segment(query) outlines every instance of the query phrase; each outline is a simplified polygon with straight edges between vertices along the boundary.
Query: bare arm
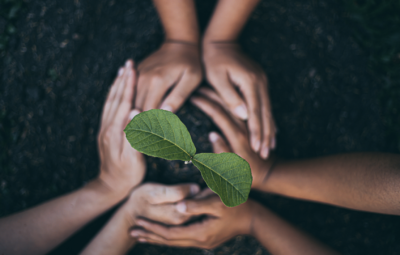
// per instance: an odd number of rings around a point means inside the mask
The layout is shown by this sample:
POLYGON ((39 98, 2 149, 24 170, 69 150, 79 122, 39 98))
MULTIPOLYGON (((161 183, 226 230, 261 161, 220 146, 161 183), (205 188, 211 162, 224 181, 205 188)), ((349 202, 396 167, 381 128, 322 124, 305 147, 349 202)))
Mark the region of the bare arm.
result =
POLYGON ((144 217, 153 221, 160 221, 169 224, 182 224, 188 220, 190 216, 183 215, 177 211, 176 202, 188 197, 195 195, 200 189, 198 185, 194 184, 185 184, 170 186, 158 184, 148 183, 142 185, 133 191, 130 197, 126 202, 115 214, 112 218, 106 225, 84 250, 80 255, 109 255, 107 254, 120 255, 125 254, 136 243, 136 239, 132 237, 129 233, 132 227, 136 226, 137 217, 144 217))
POLYGON ((318 241, 297 229, 266 208, 263 208, 261 205, 257 204, 257 209, 254 211, 252 224, 253 228, 252 234, 271 254, 278 255, 298 255, 305 254, 309 255, 338 254, 318 241))
POLYGON ((166 40, 170 40, 183 41, 197 44, 199 40, 199 33, 196 12, 194 2, 193 0, 153 0, 155 6, 157 10, 161 20, 163 26, 165 31, 166 40))
POLYGON ((154 52, 140 63, 138 67, 139 75, 138 82, 137 95, 135 101, 135 107, 144 111, 160 108, 166 110, 174 112, 178 110, 200 83, 202 78, 202 71, 198 41, 199 41, 199 34, 196 14, 193 0, 153 0, 155 6, 161 19, 165 32, 165 41, 158 50, 154 52))
POLYGON ((0 219, 0 245, 1 249, 4 254, 44 254, 51 250, 87 223, 98 216, 121 200, 125 194, 115 194, 111 191, 99 180, 94 180, 81 189, 28 210, 0 219))
POLYGON ((255 62, 243 53, 236 41, 242 29, 254 8, 258 5, 259 0, 219 0, 209 25, 206 31, 202 42, 203 52, 203 61, 207 80, 214 88, 226 105, 228 110, 239 119, 246 120, 249 130, 249 138, 252 150, 260 155, 264 159, 268 158, 270 151, 276 147, 276 126, 272 114, 268 90, 268 79, 262 67, 255 62))
POLYGON ((219 41, 235 41, 246 23, 249 16, 260 0, 219 0, 211 20, 208 26, 203 39, 203 43, 219 41))
MULTIPOLYGON (((138 241, 156 244, 186 247, 195 247, 207 249, 212 249, 216 247, 237 235, 245 234, 253 236, 259 240, 267 250, 276 255, 282 254, 297 255, 308 255, 337 254, 319 242, 298 230, 261 205, 251 200, 238 206, 230 208, 225 206, 217 196, 208 190, 204 190, 200 198, 191 199, 180 202, 182 213, 190 216, 201 215, 208 215, 202 221, 198 221, 188 225, 178 226, 167 226, 141 219, 136 223, 144 228, 132 231, 132 233, 139 237, 138 241), (204 193, 211 194, 202 199, 204 193)), ((214 146, 214 150, 219 148, 214 146)))
POLYGON ((316 201, 359 210, 390 214, 400 214, 400 156, 396 154, 372 153, 352 153, 299 161, 285 162, 277 162, 268 179, 259 186, 259 189, 291 197, 316 201))
POLYGON ((110 254, 117 255, 122 255, 127 253, 136 243, 136 239, 132 238, 129 233, 129 229, 135 224, 132 218, 125 214, 124 206, 115 213, 115 214, 100 232, 96 236, 82 252, 81 255, 106 255, 110 254))
POLYGON ((246 138, 248 132, 243 123, 237 124, 224 109, 223 101, 215 92, 208 90, 200 90, 204 97, 195 97, 191 99, 193 103, 210 116, 226 137, 228 143, 221 137, 216 134, 211 142, 215 144, 224 144, 224 151, 233 151, 248 161, 251 167, 253 176, 253 183, 252 188, 300 199, 310 200, 360 210, 381 213, 400 215, 400 155, 379 153, 354 153, 297 161, 276 161, 272 159, 264 160, 252 151, 246 138))
POLYGON ((145 171, 145 165, 143 155, 132 148, 125 137, 123 130, 127 123, 131 110, 131 105, 136 79, 132 61, 127 61, 126 66, 120 69, 119 74, 110 90, 103 111, 98 142, 101 164, 99 176, 94 180, 81 189, 25 211, 0 219, 0 245, 2 254, 45 254, 63 241, 84 225, 116 204, 129 194, 130 190, 142 181, 145 171))

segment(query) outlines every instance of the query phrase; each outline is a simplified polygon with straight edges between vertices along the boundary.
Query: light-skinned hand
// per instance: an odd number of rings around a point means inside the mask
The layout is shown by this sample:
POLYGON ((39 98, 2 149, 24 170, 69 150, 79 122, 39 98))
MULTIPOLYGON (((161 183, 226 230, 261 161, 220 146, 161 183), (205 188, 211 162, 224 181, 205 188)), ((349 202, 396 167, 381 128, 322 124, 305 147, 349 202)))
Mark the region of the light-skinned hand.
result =
POLYGON ((198 45, 184 42, 167 41, 159 49, 144 60, 138 67, 139 75, 136 102, 135 107, 144 111, 159 108, 174 112, 178 110, 199 84, 202 78, 202 70, 200 60, 198 45), (167 96, 167 92, 172 88, 171 92, 167 96))
POLYGON ((252 188, 259 188, 264 180, 268 177, 268 172, 274 160, 274 156, 266 160, 260 157, 257 153, 252 150, 248 140, 248 133, 246 125, 243 122, 233 118, 224 106, 224 102, 213 90, 206 88, 201 88, 199 91, 202 96, 193 96, 190 101, 195 105, 212 119, 222 132, 228 142, 217 133, 212 131, 209 135, 209 138, 213 148, 214 153, 233 152, 245 159, 250 165, 253 177, 252 188))
POLYGON ((265 159, 269 156, 270 150, 275 148, 276 144, 276 126, 272 115, 271 106, 268 93, 268 80, 262 68, 244 54, 236 43, 224 42, 205 42, 203 45, 203 59, 207 81, 211 84, 222 99, 231 113, 242 120, 247 120, 251 148, 265 159))
POLYGON ((98 138, 98 146, 101 163, 99 178, 110 190, 123 193, 126 197, 130 190, 141 182, 145 173, 146 167, 143 155, 132 148, 127 140, 123 131, 128 123, 139 111, 135 110, 131 111, 132 101, 134 94, 136 83, 136 74, 132 60, 128 60, 125 65, 119 69, 118 75, 111 87, 105 103, 101 119, 101 126, 98 138))
POLYGON ((104 227, 81 253, 83 255, 122 254, 126 254, 131 247, 136 243, 136 239, 132 238, 130 231, 132 228, 137 226, 136 222, 141 218, 159 222, 161 221, 167 224, 181 224, 187 221, 191 216, 180 212, 177 203, 183 199, 192 197, 198 193, 200 189, 197 184, 166 185, 151 183, 146 183, 133 190, 127 201, 122 205, 104 227))
POLYGON ((191 216, 184 214, 178 211, 177 202, 181 201, 186 198, 192 197, 198 194, 201 188, 197 184, 191 183, 176 185, 167 185, 152 183, 146 183, 134 190, 127 201, 121 209, 130 220, 133 226, 139 217, 149 219, 153 221, 162 222, 165 224, 178 225, 187 221, 191 216))
POLYGON ((244 234, 251 234, 252 230, 252 213, 255 208, 255 203, 250 200, 245 203, 235 207, 230 208, 225 206, 217 195, 207 189, 201 193, 202 195, 193 199, 188 199, 178 203, 179 210, 183 214, 191 217, 201 215, 207 215, 201 221, 197 221, 188 225, 176 226, 166 226, 146 220, 138 220, 137 225, 143 227, 143 230, 132 230, 131 235, 137 237, 139 242, 144 242, 153 244, 183 247, 196 247, 206 249, 211 249, 215 247, 237 235, 244 234))

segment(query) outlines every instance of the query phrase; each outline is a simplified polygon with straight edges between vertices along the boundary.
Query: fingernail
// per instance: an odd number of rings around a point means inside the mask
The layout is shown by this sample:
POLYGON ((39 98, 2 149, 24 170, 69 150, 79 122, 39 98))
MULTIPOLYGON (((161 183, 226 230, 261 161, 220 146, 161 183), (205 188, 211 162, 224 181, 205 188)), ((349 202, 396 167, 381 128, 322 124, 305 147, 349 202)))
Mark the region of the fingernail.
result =
POLYGON ((180 202, 176 205, 176 209, 178 212, 185 213, 187 208, 185 203, 184 202, 180 202))
POLYGON ((209 139, 212 143, 216 142, 219 138, 219 135, 215 132, 211 132, 209 135, 209 139))
POLYGON ((160 109, 172 112, 172 107, 168 105, 165 105, 160 108, 160 109))
POLYGON ((135 232, 131 232, 131 236, 136 237, 140 236, 139 235, 139 233, 135 232))
POLYGON ((138 241, 139 242, 145 243, 146 241, 147 240, 143 238, 139 238, 138 241))
POLYGON ((200 187, 197 185, 192 185, 190 188, 190 193, 192 196, 198 194, 200 190, 200 187))
POLYGON ((252 142, 253 148, 254 151, 257 152, 260 150, 261 143, 260 140, 255 140, 258 138, 253 138, 252 142))
POLYGON ((271 148, 274 149, 276 148, 276 139, 275 136, 272 140, 271 144, 271 148))
POLYGON ((125 69, 121 67, 120 69, 119 67, 118 76, 121 76, 123 74, 124 70, 125 69))
POLYGON ((140 111, 136 109, 135 109, 131 111, 129 115, 129 119, 132 120, 136 115, 140 113, 140 111))
POLYGON ((270 148, 267 147, 263 148, 263 149, 261 153, 261 157, 265 159, 268 158, 269 153, 269 149, 270 148))
POLYGON ((244 120, 246 120, 248 117, 247 109, 245 105, 241 104, 243 105, 238 106, 234 109, 234 113, 240 118, 244 120))
POLYGON ((129 60, 128 59, 125 63, 125 67, 130 68, 132 67, 132 62, 129 60))

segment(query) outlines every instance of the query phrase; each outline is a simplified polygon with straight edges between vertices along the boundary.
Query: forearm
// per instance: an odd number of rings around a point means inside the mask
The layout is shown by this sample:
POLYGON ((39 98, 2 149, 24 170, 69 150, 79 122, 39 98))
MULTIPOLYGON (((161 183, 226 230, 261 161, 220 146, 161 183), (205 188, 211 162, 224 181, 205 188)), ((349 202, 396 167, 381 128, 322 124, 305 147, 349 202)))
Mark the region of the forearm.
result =
POLYGON ((165 31, 166 39, 167 40, 188 42, 197 44, 199 40, 199 32, 197 19, 195 7, 193 0, 153 0, 155 6, 157 10, 161 20, 163 26, 165 31))
POLYGON ((7 217, 0 220, 0 245, 4 254, 45 254, 70 236, 87 223, 98 216, 102 213, 116 204, 123 198, 123 194, 117 194, 112 192, 98 180, 95 180, 78 190, 22 212, 7 217))
POLYGON ((134 245, 136 241, 134 238, 129 235, 130 228, 134 226, 133 217, 131 217, 124 212, 123 207, 115 213, 115 214, 102 230, 95 237, 84 250, 80 255, 103 255, 101 254, 108 255, 108 254, 119 255, 126 254, 134 245))
POLYGON ((253 10, 256 6, 260 0, 219 0, 216 8, 206 31, 203 40, 204 43, 216 41, 235 41, 239 35, 247 20, 253 10))
POLYGON ((354 209, 381 213, 394 214, 400 214, 400 185, 400 156, 395 154, 371 153, 352 153, 307 160, 288 162, 278 162, 273 169, 266 181, 261 185, 260 189, 271 192, 291 197, 316 201, 354 209))
POLYGON ((255 214, 253 217, 252 227, 253 225, 252 235, 272 254, 277 255, 281 254, 288 255, 296 254, 300 255, 305 254, 307 255, 338 254, 311 237, 297 229, 267 209, 258 204, 257 205, 258 209, 254 210, 255 214))

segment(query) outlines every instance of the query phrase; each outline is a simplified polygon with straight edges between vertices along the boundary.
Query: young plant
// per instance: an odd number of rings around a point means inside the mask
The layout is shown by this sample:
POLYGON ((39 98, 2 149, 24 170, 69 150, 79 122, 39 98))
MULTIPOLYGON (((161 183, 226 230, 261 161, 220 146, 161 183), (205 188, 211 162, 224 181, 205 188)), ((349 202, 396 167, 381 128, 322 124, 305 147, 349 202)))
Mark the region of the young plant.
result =
POLYGON ((126 127, 124 131, 128 140, 133 148, 140 152, 150 156, 157 157, 169 160, 180 160, 193 163, 200 171, 206 183, 211 190, 218 194, 224 204, 229 207, 236 206, 246 201, 251 188, 252 180, 251 170, 248 162, 239 156, 233 153, 206 153, 196 154, 196 149, 193 143, 190 135, 186 127, 175 114, 165 110, 153 109, 136 115, 126 127))

